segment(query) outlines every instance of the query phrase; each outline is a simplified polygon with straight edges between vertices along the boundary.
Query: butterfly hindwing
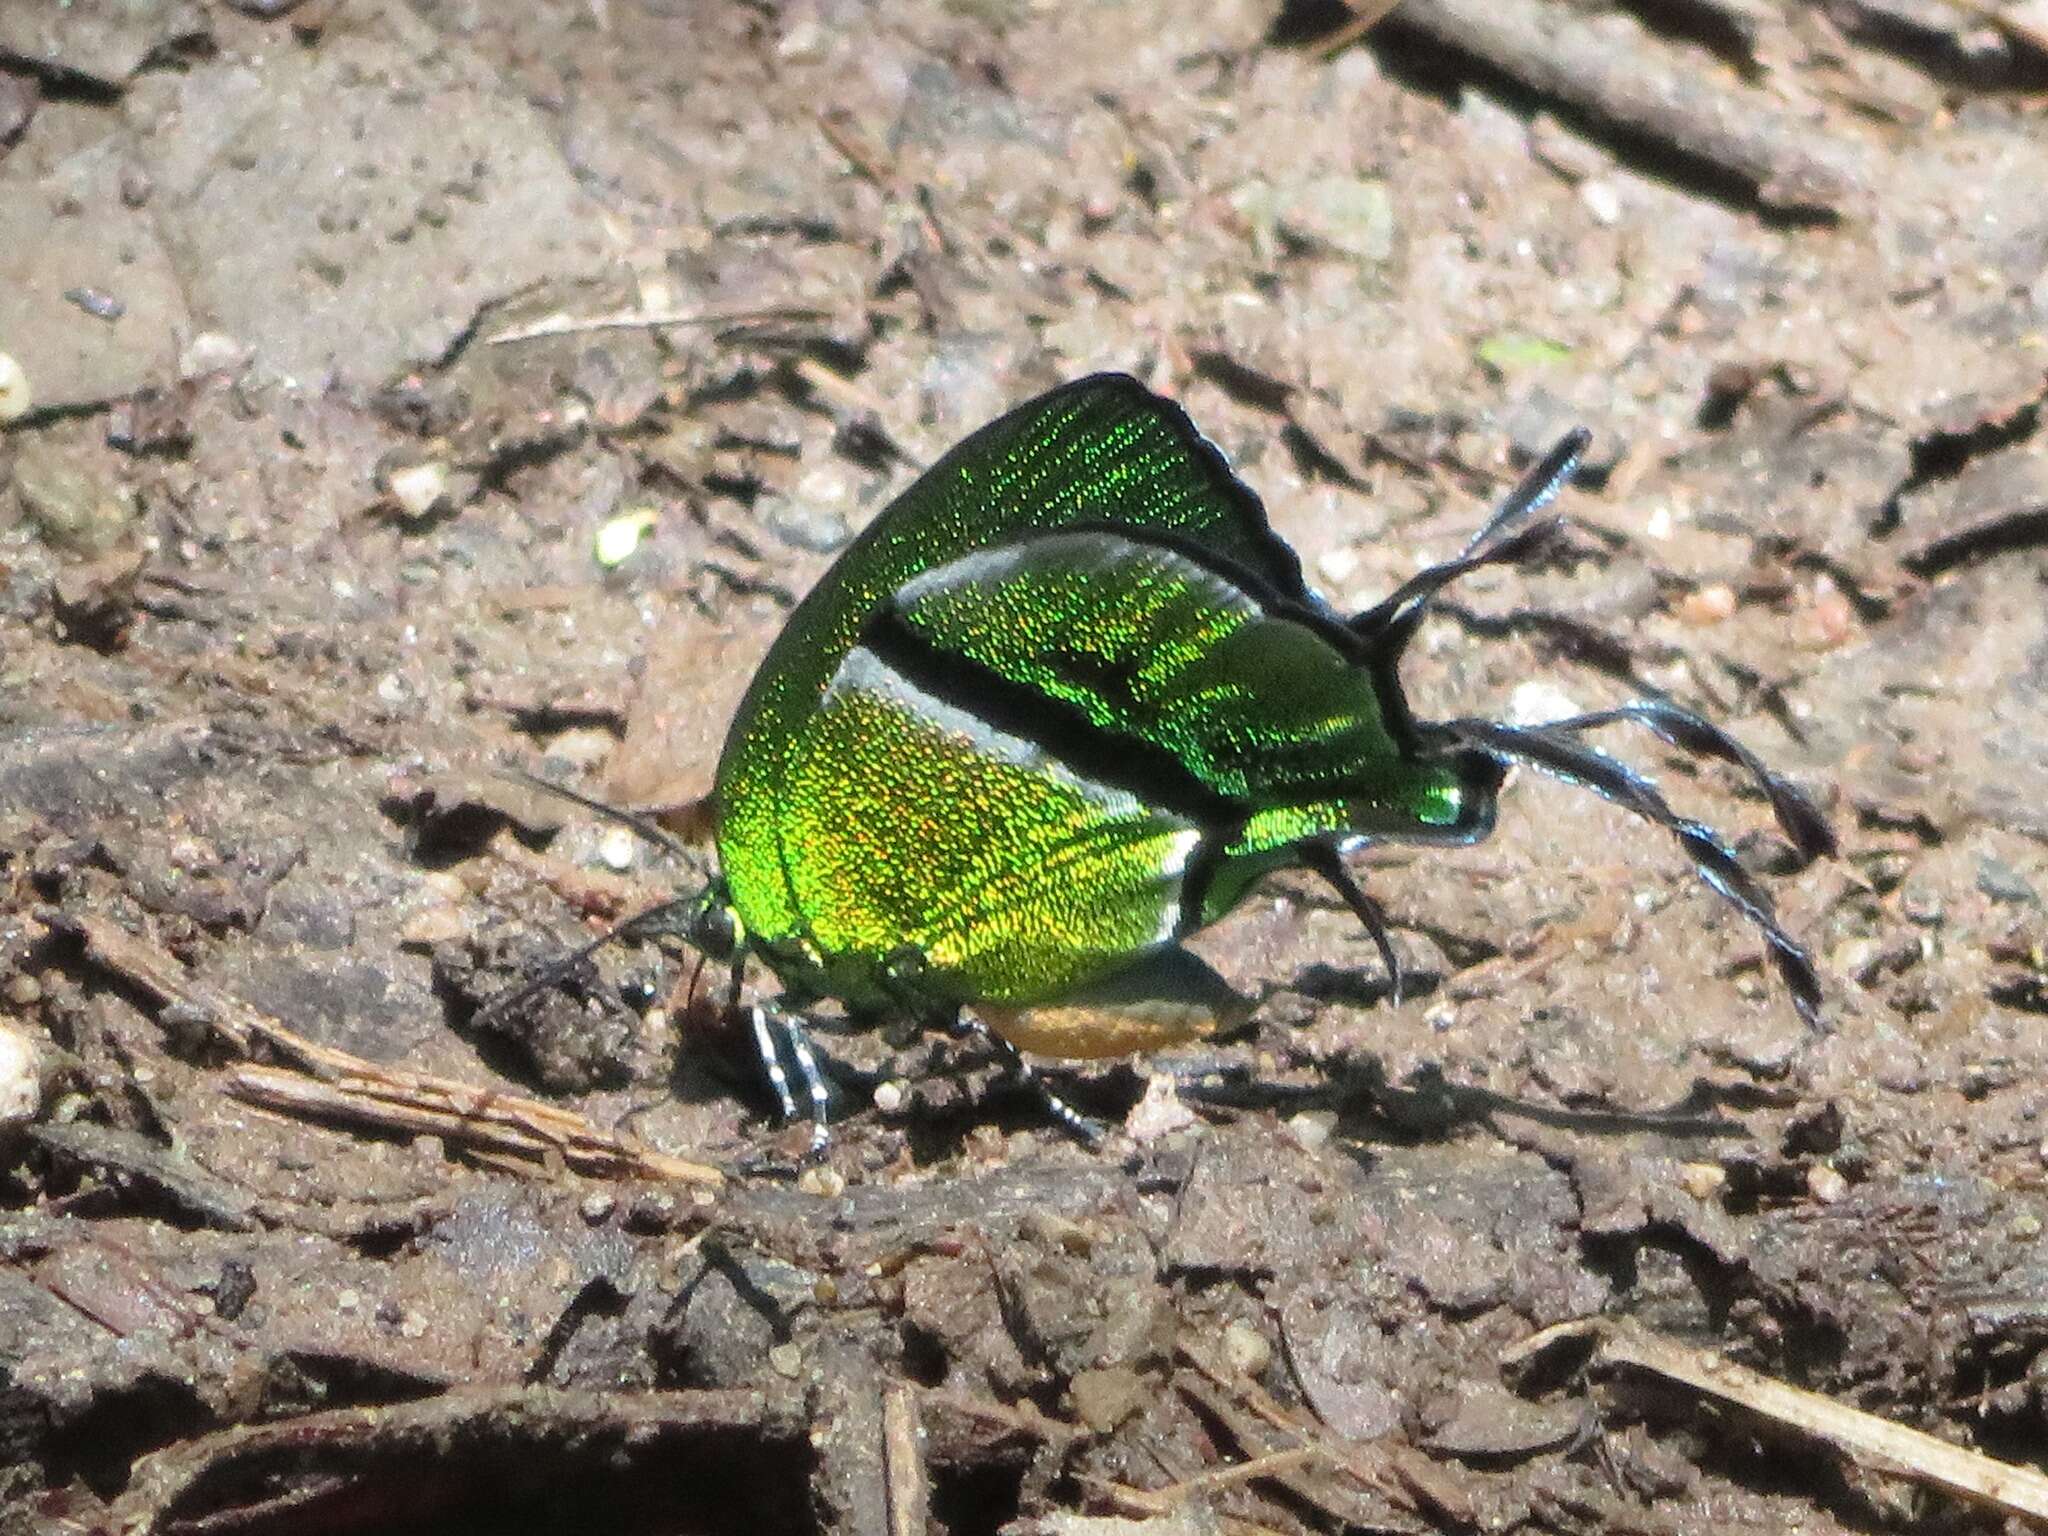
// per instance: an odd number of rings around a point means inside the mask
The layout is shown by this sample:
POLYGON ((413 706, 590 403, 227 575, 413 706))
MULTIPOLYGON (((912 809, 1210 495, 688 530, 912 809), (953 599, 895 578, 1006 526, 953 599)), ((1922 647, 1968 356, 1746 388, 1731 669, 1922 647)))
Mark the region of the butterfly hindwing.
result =
POLYGON ((1042 745, 930 690, 864 645, 849 653, 831 681, 790 763, 783 829, 803 857, 789 866, 790 889, 808 940, 819 953, 844 960, 835 990, 857 1002, 886 1004, 890 998, 860 994, 860 977, 880 975, 905 946, 948 990, 924 1000, 939 1006, 988 1000, 1034 1002, 1059 996, 1172 939, 1179 925, 1181 879, 1202 833, 1191 821, 1047 754, 1042 745))

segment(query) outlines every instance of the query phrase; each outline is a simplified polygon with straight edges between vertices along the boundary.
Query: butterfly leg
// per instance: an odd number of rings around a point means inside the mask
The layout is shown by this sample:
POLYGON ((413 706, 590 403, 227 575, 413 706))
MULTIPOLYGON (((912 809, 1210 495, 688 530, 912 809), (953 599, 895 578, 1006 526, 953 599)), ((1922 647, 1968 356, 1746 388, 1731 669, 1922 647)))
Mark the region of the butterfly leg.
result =
POLYGON ((748 1011, 758 1056, 776 1096, 785 1123, 799 1118, 798 1109, 776 1040, 779 1035, 804 1082, 810 1102, 813 1134, 807 1158, 814 1160, 823 1155, 829 1144, 829 1092, 801 1020, 795 1016, 754 1005, 748 1011))
POLYGON ((1018 1049, 976 1014, 957 1014, 953 1026, 957 1032, 973 1034, 991 1046, 1002 1059, 1013 1078, 1033 1091, 1053 1118, 1085 1145, 1092 1148, 1099 1145, 1107 1133, 1102 1123, 1076 1109, 1050 1087, 1018 1049))
POLYGON ((610 945, 660 937, 689 937, 690 927, 702 905, 701 897, 693 896, 664 903, 631 916, 566 955, 551 961, 521 984, 487 1000, 478 1009, 473 1021, 479 1028, 515 1012, 537 996, 558 986, 596 953, 610 945))
POLYGON ((1311 842, 1299 850, 1304 864, 1328 882, 1362 923, 1377 948, 1389 979, 1389 999, 1392 1006, 1399 1007, 1404 999, 1404 973, 1386 926, 1383 908, 1361 888, 1344 864, 1336 848, 1327 842, 1311 842))

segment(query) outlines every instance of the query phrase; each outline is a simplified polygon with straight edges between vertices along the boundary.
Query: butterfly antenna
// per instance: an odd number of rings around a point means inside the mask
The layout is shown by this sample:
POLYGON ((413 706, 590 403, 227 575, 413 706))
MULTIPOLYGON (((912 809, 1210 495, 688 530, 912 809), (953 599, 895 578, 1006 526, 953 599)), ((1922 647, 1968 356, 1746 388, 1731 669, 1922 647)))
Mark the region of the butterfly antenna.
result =
POLYGON ((1543 723, 1542 730, 1553 735, 1576 734, 1614 723, 1632 723, 1644 727, 1675 748, 1690 755, 1717 759, 1742 770, 1771 805, 1775 818, 1803 862, 1839 853, 1836 835, 1818 806, 1800 788, 1777 774, 1726 731, 1696 713, 1665 699, 1638 699, 1615 707, 1543 723))
POLYGON ((1553 534, 1560 520, 1554 517, 1533 521, 1571 479, 1592 439, 1585 428, 1574 428, 1527 471, 1457 557, 1419 571, 1382 602, 1350 619, 1348 626, 1352 632, 1384 654, 1397 655, 1409 641, 1435 595, 1448 584, 1483 566, 1518 562, 1553 534))
POLYGON ((518 768, 501 768, 496 771, 505 780, 557 797, 630 829, 645 841, 679 859, 687 859, 688 853, 686 846, 646 817, 611 805, 518 768))
MULTIPOLYGON (((1475 748, 1503 763, 1519 762, 1559 780, 1581 786, 1674 835, 1700 879, 1747 919, 1767 944, 1771 960, 1788 987, 1795 1008, 1810 1028, 1822 1031, 1822 988, 1810 956, 1781 926, 1768 894, 1741 865, 1730 846, 1712 829, 1673 810, 1654 783, 1632 767, 1573 738, 1584 721, 1521 727, 1481 720, 1463 719, 1430 725, 1429 730, 1440 741, 1475 748)), ((1809 834, 1803 808, 1791 811, 1785 824, 1795 839, 1809 834)), ((1673 726, 1677 734, 1688 734, 1682 726, 1673 726)))

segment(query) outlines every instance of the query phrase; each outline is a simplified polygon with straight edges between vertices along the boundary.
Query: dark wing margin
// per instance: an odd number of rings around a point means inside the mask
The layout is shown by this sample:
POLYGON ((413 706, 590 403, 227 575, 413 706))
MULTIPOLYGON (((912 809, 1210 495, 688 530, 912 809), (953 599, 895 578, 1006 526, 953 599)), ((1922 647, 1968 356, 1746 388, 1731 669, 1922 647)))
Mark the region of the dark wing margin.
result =
POLYGON ((959 444, 890 511, 916 518, 912 506, 928 483, 942 501, 964 494, 979 502, 972 537, 940 559, 1006 536, 1092 524, 1177 535, 1250 572, 1279 595, 1298 602, 1308 596, 1299 557, 1271 528, 1262 500, 1234 472, 1224 454, 1174 401, 1156 394, 1126 373, 1101 373, 1069 382, 1015 409, 959 444))

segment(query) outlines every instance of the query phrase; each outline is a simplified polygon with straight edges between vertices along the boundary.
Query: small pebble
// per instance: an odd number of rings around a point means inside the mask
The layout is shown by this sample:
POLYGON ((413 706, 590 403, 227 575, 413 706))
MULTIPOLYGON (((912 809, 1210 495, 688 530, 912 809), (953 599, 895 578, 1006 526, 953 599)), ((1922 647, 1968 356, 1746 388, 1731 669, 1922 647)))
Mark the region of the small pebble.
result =
POLYGON ((1572 716, 1581 712, 1576 702, 1554 683, 1535 678, 1517 685, 1510 695, 1507 712, 1510 723, 1523 726, 1543 724, 1572 716))
POLYGON ((125 304, 116 297, 103 291, 81 286, 66 290, 63 295, 66 300, 92 317, 110 322, 120 319, 125 313, 125 304))
POLYGON ((1994 902, 2018 904, 2038 901, 2037 894, 2031 884, 2012 866, 1994 857, 1987 856, 1980 858, 1976 880, 1977 889, 1994 902))
POLYGON ((835 1198, 844 1192, 847 1186, 845 1177, 833 1168, 823 1165, 814 1165, 803 1170, 798 1176, 797 1187, 802 1192, 822 1198, 835 1198))
POLYGON ((1619 222, 1622 214, 1622 205, 1619 190, 1613 183, 1604 179, 1594 178, 1582 182, 1578 189, 1580 198, 1595 222, 1610 227, 1619 222))
POLYGON ((776 497, 765 499, 763 515, 766 526, 778 539, 797 548, 815 553, 831 553, 843 547, 853 536, 852 528, 835 503, 844 501, 843 481, 835 475, 823 480, 814 476, 806 479, 805 486, 817 484, 832 501, 824 503, 804 497, 801 486, 795 498, 776 497))
POLYGON ((24 973, 17 973, 8 979, 5 994, 7 1001, 16 1007, 26 1009, 41 1001, 44 993, 38 978, 24 973))
POLYGON ((1908 920, 1921 926, 1935 926, 1943 923, 1944 907, 1936 891, 1918 882, 1909 882, 1900 895, 1901 910, 1908 920))
POLYGON ((337 1310, 345 1313, 355 1311, 360 1306, 361 1300, 360 1294, 352 1289, 344 1289, 335 1295, 335 1305, 337 1310))
POLYGON ((802 1353, 800 1347, 791 1341, 772 1346, 768 1352, 768 1362, 773 1370, 788 1379, 794 1379, 800 1374, 802 1367, 802 1353))
POLYGON ((1737 596, 1732 587, 1725 583, 1712 583, 1687 594, 1679 604, 1678 615, 1682 622, 1694 627, 1707 627, 1724 622, 1736 613, 1738 605, 1737 596))
POLYGON ((616 1208, 617 1202, 615 1196, 604 1192, 595 1192, 585 1197, 579 1207, 579 1212, 587 1223, 595 1224, 606 1220, 616 1208))
POLYGON ((0 1127, 22 1124, 35 1118, 42 1105, 42 1088, 40 1072, 40 1053, 33 1038, 25 1031, 9 1023, 0 1022, 0 1127))
POLYGON ((33 403, 27 376, 20 363, 10 355, 0 352, 0 423, 16 421, 26 415, 33 403))
POLYGON ((1681 1165, 1678 1184, 1692 1197, 1703 1201, 1716 1197, 1727 1182, 1727 1171, 1718 1164, 1694 1162, 1681 1165))
POLYGON ((2019 1241, 2030 1241, 2040 1236, 2044 1225, 2038 1216, 2030 1212, 2023 1212, 2012 1219, 2008 1229, 2011 1236, 2019 1241))
POLYGON ((601 835, 598 847, 598 856, 607 867, 615 871, 624 871, 632 867, 636 851, 635 837, 631 829, 621 826, 612 826, 601 835))
POLYGON ((442 504, 448 495, 450 480, 450 466, 438 461, 429 461, 393 469, 387 477, 387 492, 406 517, 423 518, 442 504))
POLYGON ((248 360, 247 350, 234 338, 218 331, 203 331, 192 337, 179 357, 180 377, 193 378, 217 372, 232 372, 240 369, 248 360))
POLYGON ((1361 561, 1356 551, 1348 546, 1325 552, 1316 562, 1318 574, 1334 586, 1343 585, 1357 570, 1361 561))
POLYGON ((779 59, 792 63, 807 63, 818 62, 826 57, 829 49, 830 38, 824 27, 815 19, 806 18, 797 22, 777 41, 776 52, 779 59))
POLYGON ((619 566, 635 552, 647 534, 654 529, 658 521, 658 513, 652 507, 638 506, 612 517, 599 527, 594 540, 594 556, 600 568, 611 569, 619 566))
POLYGON ((1225 1356, 1236 1369, 1247 1375, 1256 1377, 1264 1372, 1272 1358, 1272 1346, 1261 1332, 1244 1320, 1237 1319, 1228 1324, 1224 1330, 1223 1345, 1225 1356))
POLYGON ((1823 1204, 1837 1203, 1847 1195, 1849 1187, 1847 1179, 1830 1164, 1822 1162, 1812 1165, 1808 1170, 1806 1180, 1809 1193, 1813 1199, 1823 1204))
POLYGON ((1284 1122, 1287 1133, 1304 1151, 1317 1152, 1326 1145, 1333 1133, 1338 1118, 1333 1111, 1302 1111, 1284 1122))
POLYGON ((1831 577, 1823 574, 1815 579, 1809 595, 1810 605, 1803 626, 1815 647, 1822 649, 1832 649, 1844 644, 1855 635, 1856 619, 1852 605, 1831 577))
POLYGON ((873 1102, 876 1109, 886 1115, 893 1115, 901 1110, 907 1098, 907 1086, 900 1080, 893 1079, 882 1082, 873 1092, 873 1102))

